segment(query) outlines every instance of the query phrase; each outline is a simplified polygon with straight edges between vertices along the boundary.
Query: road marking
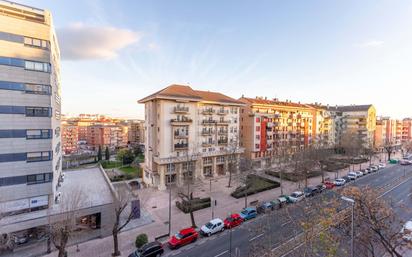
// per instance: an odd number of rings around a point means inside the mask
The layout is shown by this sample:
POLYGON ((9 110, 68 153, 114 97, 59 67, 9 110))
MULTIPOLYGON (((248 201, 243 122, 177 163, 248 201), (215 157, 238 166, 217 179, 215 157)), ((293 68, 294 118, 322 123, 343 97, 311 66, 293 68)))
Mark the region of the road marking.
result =
POLYGON ((214 256, 214 257, 218 257, 223 255, 229 251, 227 250, 219 254, 214 256))
POLYGON ((301 246, 305 244, 303 243, 300 244, 289 251, 285 254, 280 257, 284 257, 293 252, 297 249, 301 247, 301 246))
POLYGON ((287 225, 293 221, 289 221, 287 222, 286 222, 280 225, 283 227, 287 225))
POLYGON ((409 197, 412 195, 412 193, 410 193, 406 196, 409 197))
POLYGON ((264 235, 264 233, 262 233, 250 239, 249 238, 249 242, 250 242, 264 235))
POLYGON ((399 201, 398 204, 402 203, 404 200, 403 199, 399 201))
POLYGON ((411 179, 412 179, 412 177, 408 179, 399 184, 391 189, 382 194, 383 195, 378 196, 378 198, 380 198, 384 196, 388 193, 392 191, 397 188, 403 184, 407 182, 411 179))

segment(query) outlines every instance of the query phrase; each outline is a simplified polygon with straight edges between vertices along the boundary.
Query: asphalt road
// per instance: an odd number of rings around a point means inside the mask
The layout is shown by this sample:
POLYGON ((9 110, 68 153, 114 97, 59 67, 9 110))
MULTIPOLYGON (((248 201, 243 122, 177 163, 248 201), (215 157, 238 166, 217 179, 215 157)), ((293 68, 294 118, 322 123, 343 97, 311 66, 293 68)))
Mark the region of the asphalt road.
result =
MULTIPOLYGON (((266 215, 262 215, 253 220, 249 221, 237 228, 214 235, 209 238, 200 238, 197 242, 174 251, 166 250, 165 256, 173 256, 184 257, 188 256, 205 257, 229 257, 231 250, 233 256, 238 253, 236 256, 248 256, 250 251, 253 251, 254 243, 258 241, 260 246, 265 239, 264 245, 267 245, 268 250, 276 250, 276 247, 290 239, 296 234, 298 234, 302 231, 296 221, 309 214, 313 211, 310 208, 311 201, 320 201, 320 197, 329 198, 338 196, 334 191, 330 190, 317 197, 315 197, 300 203, 308 205, 307 208, 295 206, 289 206, 287 214, 285 209, 278 210, 266 215)), ((403 176, 405 172, 410 173, 412 170, 412 166, 405 166, 395 165, 365 176, 351 183, 358 186, 364 186, 379 187, 403 176)), ((390 199, 397 206, 395 210, 401 219, 406 220, 412 218, 412 212, 407 212, 405 208, 408 207, 412 210, 412 179, 409 179, 394 189, 386 193, 384 197, 390 199)), ((300 249, 298 248, 285 256, 299 256, 300 249)))

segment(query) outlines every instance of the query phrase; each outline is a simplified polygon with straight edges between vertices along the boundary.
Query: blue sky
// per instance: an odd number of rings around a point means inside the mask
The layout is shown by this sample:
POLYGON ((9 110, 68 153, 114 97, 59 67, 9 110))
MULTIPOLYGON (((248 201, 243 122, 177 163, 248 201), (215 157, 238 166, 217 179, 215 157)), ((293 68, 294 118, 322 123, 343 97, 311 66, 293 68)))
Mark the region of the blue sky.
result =
POLYGON ((137 100, 172 83, 188 83, 195 89, 219 91, 235 98, 245 95, 250 97, 261 96, 311 103, 316 102, 327 104, 375 104, 379 114, 400 118, 412 115, 412 28, 412 2, 397 0, 338 0, 254 1, 210 0, 206 1, 174 0, 121 1, 98 0, 66 1, 44 0, 17 0, 21 3, 52 10, 62 52, 62 68, 63 112, 72 114, 85 113, 100 113, 120 117, 143 118, 143 106, 136 103, 137 100))

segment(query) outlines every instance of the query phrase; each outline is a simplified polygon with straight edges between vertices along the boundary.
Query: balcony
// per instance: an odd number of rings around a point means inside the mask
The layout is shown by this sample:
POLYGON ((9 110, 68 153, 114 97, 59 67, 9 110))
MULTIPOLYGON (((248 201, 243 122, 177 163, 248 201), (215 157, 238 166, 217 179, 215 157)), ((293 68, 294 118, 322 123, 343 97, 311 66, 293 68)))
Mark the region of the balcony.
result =
POLYGON ((187 138, 188 136, 188 131, 183 132, 179 131, 175 131, 174 133, 174 137, 177 138, 187 138))
POLYGON ((211 119, 207 119, 209 120, 203 120, 202 123, 204 125, 210 125, 218 123, 216 122, 218 121, 211 119))
POLYGON ((211 135, 215 132, 212 130, 202 130, 201 135, 206 136, 211 135))
POLYGON ((176 143, 178 144, 174 144, 174 148, 177 150, 188 149, 188 143, 176 143))
POLYGON ((218 111, 217 109, 217 114, 220 115, 225 115, 229 113, 228 110, 220 109, 218 111))
POLYGON ((175 106, 174 109, 174 113, 188 113, 189 111, 189 107, 179 106, 175 106))
POLYGON ((218 130, 218 135, 226 135, 228 132, 228 130, 218 130))
POLYGON ((202 146, 205 147, 211 146, 215 144, 214 141, 204 141, 206 142, 202 142, 202 146))
POLYGON ((202 110, 202 114, 210 115, 211 114, 215 113, 215 110, 212 108, 206 108, 202 110))
POLYGON ((222 139, 224 140, 218 140, 218 145, 227 145, 228 144, 228 140, 226 139, 222 139))
POLYGON ((178 125, 186 123, 191 123, 192 121, 192 119, 186 116, 181 116, 181 117, 173 119, 171 119, 171 124, 174 125, 178 125))
POLYGON ((218 124, 221 125, 226 125, 230 124, 230 120, 219 119, 221 120, 217 121, 218 124))

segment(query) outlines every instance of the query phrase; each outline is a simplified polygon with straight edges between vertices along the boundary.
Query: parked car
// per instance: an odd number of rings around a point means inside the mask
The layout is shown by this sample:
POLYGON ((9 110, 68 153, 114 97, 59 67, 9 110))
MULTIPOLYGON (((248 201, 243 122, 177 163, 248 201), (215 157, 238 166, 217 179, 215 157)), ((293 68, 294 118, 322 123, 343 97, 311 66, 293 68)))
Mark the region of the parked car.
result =
POLYGON ((168 244, 171 249, 176 249, 180 247, 191 243, 196 241, 198 237, 198 232, 193 228, 187 228, 183 229, 178 233, 174 235, 169 239, 168 244))
POLYGON ((329 181, 325 181, 324 184, 327 190, 328 189, 332 189, 336 186, 333 182, 329 181))
POLYGON ((273 210, 273 206, 271 202, 266 202, 262 203, 262 204, 258 206, 257 211, 259 213, 267 213, 273 210))
POLYGON ((203 235, 210 236, 218 232, 222 232, 224 229, 224 225, 223 221, 219 218, 215 218, 207 223, 201 227, 200 232, 203 235))
POLYGON ((157 257, 163 254, 164 250, 162 245, 160 242, 156 241, 152 242, 147 243, 138 249, 134 252, 129 255, 128 257, 157 257))
POLYGON ((412 163, 410 160, 403 159, 399 161, 400 165, 411 165, 412 163))
POLYGON ((238 213, 233 213, 235 214, 232 214, 224 220, 224 227, 228 229, 235 227, 243 223, 244 220, 243 219, 238 213))
POLYGON ((345 180, 341 178, 336 178, 334 182, 336 186, 342 186, 347 182, 345 180))
POLYGON ((323 184, 320 184, 315 187, 318 189, 318 193, 322 193, 326 188, 327 187, 323 184))
POLYGON ((293 204, 294 203, 295 203, 300 201, 304 199, 305 196, 303 192, 299 191, 296 191, 292 193, 289 197, 289 198, 293 204))
POLYGON ((379 171, 377 170, 379 169, 375 166, 370 166, 370 170, 373 172, 379 171))
POLYGON ((277 199, 282 203, 284 203, 284 200, 286 200, 286 203, 292 203, 291 199, 290 201, 290 196, 286 195, 282 195, 277 199))
POLYGON ((29 240, 29 239, 28 235, 14 235, 13 238, 13 242, 17 245, 19 245, 27 243, 29 240))
POLYGON ((400 232, 402 236, 402 238, 406 241, 412 241, 412 221, 407 221, 402 228, 400 232))
POLYGON ((363 169, 362 171, 365 175, 371 173, 371 172, 370 168, 365 168, 367 169, 363 169))
POLYGON ((248 208, 244 208, 241 212, 240 215, 242 218, 242 219, 246 221, 247 220, 255 218, 257 215, 257 211, 255 207, 246 207, 248 208))
POLYGON ((355 172, 358 176, 359 177, 363 176, 364 175, 362 171, 355 171, 355 172))
POLYGON ((350 180, 354 180, 358 178, 358 175, 354 172, 349 172, 347 176, 350 180))
POLYGON ((308 187, 304 188, 304 193, 305 197, 311 197, 318 193, 319 193, 319 192, 318 188, 314 187, 308 187))
POLYGON ((379 163, 378 165, 380 169, 381 167, 381 169, 386 167, 386 164, 384 163, 379 163))

